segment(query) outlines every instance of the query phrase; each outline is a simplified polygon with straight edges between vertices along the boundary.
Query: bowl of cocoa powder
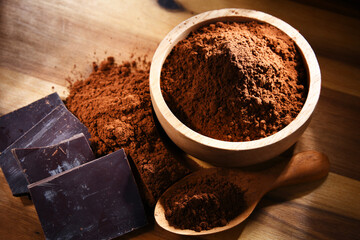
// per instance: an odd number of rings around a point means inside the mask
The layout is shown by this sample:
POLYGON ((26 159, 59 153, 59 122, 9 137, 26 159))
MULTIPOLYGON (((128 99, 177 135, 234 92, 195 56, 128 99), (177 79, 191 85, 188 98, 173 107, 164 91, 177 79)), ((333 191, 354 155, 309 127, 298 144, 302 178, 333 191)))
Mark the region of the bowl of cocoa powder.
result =
POLYGON ((299 32, 284 21, 263 12, 241 9, 223 9, 203 13, 188 19, 176 26, 162 41, 154 54, 150 71, 150 94, 155 113, 165 131, 172 141, 189 155, 218 166, 244 166, 266 161, 278 155, 293 145, 306 129, 320 96, 321 82, 320 68, 312 48, 299 32))

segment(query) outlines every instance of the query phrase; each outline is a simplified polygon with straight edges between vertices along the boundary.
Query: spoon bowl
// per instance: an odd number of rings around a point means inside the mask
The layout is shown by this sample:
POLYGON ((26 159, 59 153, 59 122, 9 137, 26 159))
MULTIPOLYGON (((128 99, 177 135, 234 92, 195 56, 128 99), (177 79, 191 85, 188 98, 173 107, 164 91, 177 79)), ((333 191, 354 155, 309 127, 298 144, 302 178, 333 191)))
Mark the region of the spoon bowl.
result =
POLYGON ((328 174, 330 166, 327 156, 321 153, 313 151, 299 153, 292 157, 290 161, 286 162, 282 162, 269 169, 258 171, 246 171, 238 169, 213 168, 203 169, 193 173, 184 178, 172 186, 161 196, 156 205, 154 213, 155 219, 159 226, 170 232, 182 235, 205 235, 220 232, 234 227, 244 221, 252 212, 263 196, 268 192, 278 187, 312 181, 320 179, 324 177, 328 174), (184 185, 188 181, 192 179, 216 174, 220 175, 240 187, 244 192, 244 197, 245 205, 243 211, 236 217, 232 220, 228 222, 225 226, 213 228, 209 230, 203 230, 199 232, 187 229, 179 229, 169 224, 165 217, 165 210, 161 203, 164 198, 170 196, 177 189, 184 185))

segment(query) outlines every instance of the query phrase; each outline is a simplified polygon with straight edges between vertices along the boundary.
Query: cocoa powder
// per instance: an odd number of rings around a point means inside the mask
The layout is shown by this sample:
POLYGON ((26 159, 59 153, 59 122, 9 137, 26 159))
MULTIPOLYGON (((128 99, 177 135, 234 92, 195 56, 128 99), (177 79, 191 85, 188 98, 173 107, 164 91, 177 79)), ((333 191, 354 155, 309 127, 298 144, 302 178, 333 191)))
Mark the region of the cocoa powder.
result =
POLYGON ((219 22, 201 28, 194 32, 175 46, 164 63, 161 76, 161 87, 166 102, 173 113, 187 126, 204 135, 214 138, 227 141, 246 141, 258 139, 274 134, 284 128, 297 116, 305 102, 307 94, 307 76, 301 55, 294 42, 285 34, 273 26, 263 23, 252 22, 244 23, 227 23, 219 22))
POLYGON ((214 173, 209 169, 211 174, 203 169, 201 173, 197 172, 195 174, 188 177, 170 193, 165 194, 161 202, 165 212, 165 216, 169 223, 176 228, 185 229, 191 229, 197 231, 208 230, 217 227, 223 226, 240 214, 245 209, 244 192, 242 189, 226 178, 226 174, 214 173))
POLYGON ((144 60, 140 60, 116 64, 113 57, 109 57, 99 65, 94 62, 93 71, 88 78, 74 82, 70 87, 70 93, 66 100, 66 107, 87 126, 92 136, 91 141, 93 149, 98 157, 115 151, 123 147, 127 154, 134 162, 141 178, 147 200, 150 205, 154 204, 164 190, 187 174, 189 170, 169 153, 163 144, 156 129, 153 117, 148 82, 150 64, 144 60))

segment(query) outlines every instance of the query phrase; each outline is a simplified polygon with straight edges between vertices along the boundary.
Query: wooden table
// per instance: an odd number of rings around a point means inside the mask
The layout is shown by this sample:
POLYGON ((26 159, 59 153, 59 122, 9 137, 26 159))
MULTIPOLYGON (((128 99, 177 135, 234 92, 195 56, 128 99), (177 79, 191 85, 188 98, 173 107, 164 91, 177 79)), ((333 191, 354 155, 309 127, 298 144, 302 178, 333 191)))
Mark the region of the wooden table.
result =
MULTIPOLYGON (((295 146, 294 152, 312 149, 324 152, 329 156, 331 164, 331 172, 325 180, 314 183, 284 188, 269 193, 260 203, 258 207, 247 221, 235 228, 223 233, 201 237, 202 239, 360 239, 360 66, 359 62, 360 50, 360 13, 349 1, 345 3, 321 0, 317 1, 253 1, 249 0, 239 1, 232 0, 222 1, 173 1, 169 0, 105 1, 14 1, 1 1, 0 10, 0 115, 5 114, 55 91, 65 98, 67 92, 65 78, 69 76, 74 78, 87 75, 91 71, 90 63, 111 55, 119 61, 128 59, 133 53, 137 56, 148 55, 149 60, 161 39, 175 26, 183 20, 195 14, 209 10, 230 7, 247 8, 263 11, 280 18, 299 30, 312 46, 318 58, 322 72, 322 91, 319 103, 310 126, 295 146)), ((32 202, 25 197, 19 198, 13 197, 1 171, 0 176, 0 239, 45 239, 32 202)), ((153 222, 147 227, 126 235, 120 239, 180 239, 185 238, 164 231, 153 222)))

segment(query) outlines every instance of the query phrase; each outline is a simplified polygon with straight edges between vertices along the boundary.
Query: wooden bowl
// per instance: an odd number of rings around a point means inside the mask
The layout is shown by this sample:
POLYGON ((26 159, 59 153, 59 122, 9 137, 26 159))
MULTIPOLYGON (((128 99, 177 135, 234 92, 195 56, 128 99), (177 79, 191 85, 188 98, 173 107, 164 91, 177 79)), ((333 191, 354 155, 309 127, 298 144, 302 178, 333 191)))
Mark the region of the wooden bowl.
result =
POLYGON ((167 134, 177 146, 187 153, 199 159, 218 166, 233 167, 250 165, 268 160, 278 155, 287 149, 295 143, 305 130, 309 123, 320 95, 321 83, 321 78, 320 69, 315 55, 311 47, 302 35, 295 29, 285 22, 268 14, 258 11, 242 9, 223 9, 203 13, 190 18, 181 23, 172 30, 162 41, 158 47, 153 57, 150 72, 150 91, 152 103, 157 117, 161 125, 167 134), (162 95, 160 85, 160 81, 162 66, 165 60, 172 49, 179 41, 187 37, 190 32, 200 27, 219 21, 231 21, 242 22, 253 21, 264 22, 274 26, 282 31, 290 37, 297 45, 303 57, 308 76, 308 93, 306 101, 302 109, 296 118, 287 126, 278 132, 270 136, 256 140, 244 142, 233 142, 223 141, 211 138, 198 133, 188 127, 178 120, 168 107, 162 95))

